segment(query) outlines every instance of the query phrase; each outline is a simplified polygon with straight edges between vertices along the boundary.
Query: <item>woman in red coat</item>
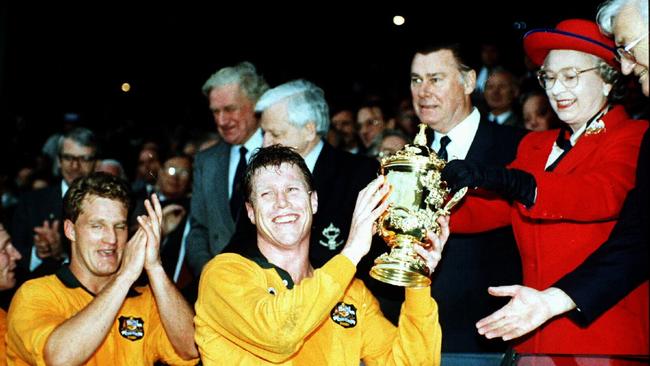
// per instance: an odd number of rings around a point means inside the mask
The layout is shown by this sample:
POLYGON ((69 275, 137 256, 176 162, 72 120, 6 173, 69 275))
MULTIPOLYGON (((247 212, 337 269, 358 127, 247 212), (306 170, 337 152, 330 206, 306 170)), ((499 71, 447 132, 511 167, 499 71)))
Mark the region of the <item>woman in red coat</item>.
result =
POLYGON ((616 91, 617 73, 613 41, 601 35, 596 24, 590 21, 573 19, 561 22, 555 29, 533 30, 524 37, 524 47, 529 57, 541 67, 539 74, 540 85, 545 89, 553 108, 565 125, 560 129, 529 133, 520 144, 515 161, 507 168, 488 167, 469 161, 456 160, 449 163, 442 174, 452 190, 467 186, 480 188, 465 200, 451 217, 452 231, 457 232, 477 232, 511 224, 520 250, 524 274, 523 286, 515 285, 489 288, 491 295, 513 297, 505 307, 478 322, 479 333, 489 338, 501 337, 505 340, 517 338, 515 349, 523 353, 588 354, 648 354, 648 283, 643 284, 590 324, 582 324, 575 303, 562 291, 551 286, 561 277, 575 268, 607 238, 616 221, 626 194, 634 185, 636 164, 641 139, 648 122, 630 120, 623 107, 609 104, 616 91))

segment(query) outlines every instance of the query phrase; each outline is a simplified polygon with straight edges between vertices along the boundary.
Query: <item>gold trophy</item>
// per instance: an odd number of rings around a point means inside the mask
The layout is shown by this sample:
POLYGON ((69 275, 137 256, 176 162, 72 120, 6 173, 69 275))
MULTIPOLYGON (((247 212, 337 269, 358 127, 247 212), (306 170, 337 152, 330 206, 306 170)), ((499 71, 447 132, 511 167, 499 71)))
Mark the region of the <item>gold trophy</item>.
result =
POLYGON ((425 287, 431 283, 429 269, 414 249, 415 245, 427 246, 424 241, 429 230, 439 233, 440 227, 436 221, 439 216, 448 215, 451 208, 460 201, 467 191, 467 187, 460 190, 449 199, 449 190, 441 179, 441 171, 447 163, 429 149, 426 139, 426 124, 419 124, 420 130, 412 144, 406 145, 403 149, 381 159, 381 174, 385 175, 393 190, 388 199, 390 204, 388 209, 380 216, 377 222, 378 232, 391 249, 389 253, 385 253, 375 259, 375 263, 369 274, 377 280, 395 285, 409 287, 425 287))

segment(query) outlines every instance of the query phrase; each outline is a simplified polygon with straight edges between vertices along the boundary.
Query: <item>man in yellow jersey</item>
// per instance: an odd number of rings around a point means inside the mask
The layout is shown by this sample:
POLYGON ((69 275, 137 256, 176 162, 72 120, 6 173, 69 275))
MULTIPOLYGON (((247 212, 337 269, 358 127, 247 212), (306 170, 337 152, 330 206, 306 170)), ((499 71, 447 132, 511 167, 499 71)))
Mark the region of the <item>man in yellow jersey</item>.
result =
POLYGON ((192 338, 194 331, 192 320, 193 312, 164 272, 159 255, 162 211, 158 199, 154 194, 145 204, 148 214, 138 217, 139 229, 127 243, 127 214, 129 206, 129 192, 126 182, 105 173, 94 173, 74 181, 64 197, 64 233, 72 244, 71 262, 55 274, 29 281, 21 286, 12 300, 8 315, 7 354, 9 365, 80 365, 152 365, 159 360, 172 365, 194 365, 197 361, 198 354, 192 338), (132 287, 144 269, 150 284, 140 287, 132 287))
MULTIPOLYGON (((244 179, 244 185, 247 214, 257 231, 257 244, 237 249, 239 253, 222 253, 207 263, 202 274, 196 306, 196 340, 204 365, 358 365, 361 359, 367 364, 389 364, 440 365, 441 330, 438 321, 437 304, 431 297, 429 288, 408 288, 397 329, 382 315, 377 301, 360 280, 354 278, 357 263, 369 252, 374 222, 386 208, 390 188, 383 176, 378 177, 359 193, 353 215, 348 239, 343 250, 320 268, 314 269, 308 259, 312 217, 318 206, 317 192, 313 188, 312 176, 300 155, 289 147, 275 145, 260 149, 248 165, 244 179)), ((432 272, 440 259, 442 249, 449 233, 447 218, 440 218, 441 236, 429 235, 431 246, 427 249, 418 246, 418 252, 432 272)))

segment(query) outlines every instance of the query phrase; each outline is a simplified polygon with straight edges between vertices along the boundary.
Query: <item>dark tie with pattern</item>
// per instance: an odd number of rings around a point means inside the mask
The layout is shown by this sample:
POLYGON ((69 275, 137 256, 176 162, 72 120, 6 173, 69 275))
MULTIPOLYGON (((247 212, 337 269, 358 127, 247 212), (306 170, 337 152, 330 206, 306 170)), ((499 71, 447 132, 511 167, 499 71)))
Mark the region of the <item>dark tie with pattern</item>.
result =
POLYGON ((447 136, 443 136, 440 141, 440 148, 437 154, 439 158, 444 160, 447 161, 448 159, 448 155, 446 147, 451 141, 451 139, 447 136))
POLYGON ((230 201, 230 206, 232 217, 236 221, 240 210, 244 203, 243 191, 241 186, 243 179, 244 173, 246 169, 247 163, 246 157, 247 149, 243 146, 241 146, 240 151, 240 158, 236 169, 234 178, 233 180, 232 193, 230 201))

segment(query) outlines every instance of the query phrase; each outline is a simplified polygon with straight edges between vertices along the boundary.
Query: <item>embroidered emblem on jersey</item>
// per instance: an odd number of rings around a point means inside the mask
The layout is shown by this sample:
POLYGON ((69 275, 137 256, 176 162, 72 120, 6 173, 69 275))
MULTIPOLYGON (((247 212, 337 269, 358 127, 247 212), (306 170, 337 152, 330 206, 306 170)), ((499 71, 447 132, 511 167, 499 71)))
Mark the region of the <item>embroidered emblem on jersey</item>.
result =
POLYGON ((144 321, 140 318, 129 316, 119 316, 119 329, 121 336, 132 341, 136 341, 144 337, 144 321))
POLYGON ((357 308, 351 304, 347 304, 343 302, 339 302, 332 310, 330 314, 332 320, 336 323, 345 328, 350 328, 356 326, 357 322, 357 318, 356 316, 357 312, 357 308))
POLYGON ((327 239, 326 241, 320 240, 319 241, 320 244, 326 247, 330 250, 334 250, 343 243, 343 240, 338 240, 338 236, 340 235, 340 229, 334 226, 335 225, 331 222, 329 226, 322 230, 322 235, 327 239))

